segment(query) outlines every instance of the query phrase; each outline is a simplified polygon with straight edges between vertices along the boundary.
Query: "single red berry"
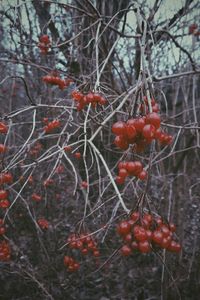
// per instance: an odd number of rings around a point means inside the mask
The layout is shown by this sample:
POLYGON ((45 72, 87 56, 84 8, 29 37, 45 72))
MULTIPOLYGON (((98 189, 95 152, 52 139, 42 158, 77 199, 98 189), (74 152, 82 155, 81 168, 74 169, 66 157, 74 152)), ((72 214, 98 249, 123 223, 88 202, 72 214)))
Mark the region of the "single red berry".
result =
POLYGON ((129 139, 134 139, 136 137, 137 133, 136 129, 133 125, 129 124, 126 124, 126 135, 128 138, 129 139))
MULTIPOLYGON (((131 233, 129 233, 123 237, 123 240, 128 243, 131 243, 133 238, 131 233)), ((130 223, 129 222, 129 224, 130 224, 130 223)))
POLYGON ((138 243, 135 241, 134 240, 131 244, 131 247, 133 250, 138 249, 138 243))
POLYGON ((136 240, 139 241, 145 241, 147 238, 146 230, 141 226, 137 225, 133 228, 133 232, 136 240))
POLYGON ((127 150, 129 146, 127 139, 123 136, 121 135, 117 135, 119 136, 116 136, 114 140, 114 144, 119 148, 123 150, 127 150))
POLYGON ((0 122, 0 133, 6 134, 8 130, 7 126, 5 126, 7 125, 2 122, 0 122))
POLYGON ((142 131, 143 136, 147 139, 153 139, 155 134, 155 132, 156 130, 154 125, 148 124, 146 125, 145 125, 142 131))
POLYGON ((163 234, 160 230, 156 230, 153 232, 152 239, 153 241, 158 244, 161 244, 163 240, 163 234))
POLYGON ((8 191, 1 189, 0 192, 0 200, 6 199, 8 196, 8 191))
POLYGON ((129 162, 127 162, 127 164, 126 168, 128 172, 130 175, 134 175, 136 171, 136 167, 137 167, 135 163, 136 162, 131 161, 129 162))
POLYGON ((126 234, 130 233, 131 227, 131 225, 127 222, 129 221, 120 221, 122 222, 118 225, 117 230, 118 234, 122 235, 126 235, 126 234))
POLYGON ((153 112, 151 113, 149 113, 146 117, 146 124, 150 124, 153 125, 157 130, 160 126, 160 122, 161 123, 160 117, 157 113, 153 112))
POLYGON ((127 245, 123 245, 120 251, 121 253, 121 255, 125 256, 129 256, 132 252, 131 248, 127 245))
POLYGON ((144 241, 140 241, 138 244, 138 248, 140 251, 140 252, 144 253, 148 253, 152 250, 151 249, 149 242, 146 240, 144 241))
POLYGON ((128 175, 128 173, 126 169, 121 168, 119 171, 119 177, 124 178, 126 178, 128 175))
POLYGON ((85 181, 84 180, 81 184, 81 186, 86 189, 87 189, 88 185, 89 184, 85 181))
POLYGON ((126 133, 126 126, 125 122, 121 121, 119 121, 115 123, 112 125, 112 132, 117 135, 125 135, 126 133))
POLYGON ((135 119, 134 126, 137 132, 142 132, 145 125, 145 119, 142 117, 135 119))
POLYGON ((177 252, 177 253, 181 251, 181 245, 178 243, 172 240, 167 249, 168 250, 173 252, 177 252))
POLYGON ((115 180, 118 185, 120 185, 124 184, 125 180, 125 178, 123 177, 117 176, 115 180))
POLYGON ((139 219, 139 212, 136 212, 136 211, 132 213, 130 217, 134 222, 137 222, 139 219))
POLYGON ((141 180, 146 180, 148 175, 148 173, 144 170, 143 170, 139 173, 138 178, 141 180))
POLYGON ((74 152, 74 155, 76 159, 80 159, 81 157, 81 153, 80 152, 76 152, 75 154, 74 152))

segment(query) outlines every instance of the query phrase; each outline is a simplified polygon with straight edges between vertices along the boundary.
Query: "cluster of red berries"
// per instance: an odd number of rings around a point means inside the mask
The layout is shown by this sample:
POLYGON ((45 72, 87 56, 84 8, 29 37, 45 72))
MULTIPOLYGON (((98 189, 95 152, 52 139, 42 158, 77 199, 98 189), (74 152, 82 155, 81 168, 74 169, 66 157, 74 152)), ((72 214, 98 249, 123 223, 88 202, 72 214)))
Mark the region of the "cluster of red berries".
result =
POLYGON ((198 29, 198 25, 196 24, 191 24, 189 27, 189 34, 191 34, 195 36, 200 36, 200 31, 198 29))
POLYGON ((7 184, 11 184, 13 181, 13 177, 11 173, 9 172, 5 172, 7 173, 0 173, 0 185, 7 184))
POLYGON ((104 97, 97 93, 90 92, 86 94, 84 94, 77 90, 74 90, 71 94, 74 101, 78 102, 77 105, 77 110, 80 111, 84 109, 86 105, 90 104, 90 102, 93 107, 96 107, 97 104, 101 105, 105 105, 107 102, 107 101, 104 97))
POLYGON ((42 35, 41 37, 40 35, 38 46, 39 50, 40 48, 41 53, 46 55, 48 53, 50 46, 51 48, 51 43, 48 35, 42 35))
POLYGON ((45 218, 41 218, 37 220, 37 223, 41 229, 45 230, 49 228, 49 223, 45 218))
MULTIPOLYGON (((143 103, 139 105, 139 109, 141 114, 145 114, 145 116, 148 112, 149 114, 149 111, 148 100, 146 96, 144 98, 144 103, 143 103)), ((151 101, 152 112, 158 113, 159 111, 159 106, 157 102, 156 102, 154 98, 152 98, 151 101)))
POLYGON ((68 256, 64 256, 64 264, 67 268, 69 272, 74 272, 79 270, 80 266, 80 264, 76 261, 75 260, 73 257, 68 256))
POLYGON ((69 79, 63 79, 60 77, 58 72, 56 71, 52 71, 49 75, 43 76, 42 79, 45 83, 52 85, 56 85, 62 90, 70 85, 73 81, 74 80, 67 78, 69 79))
POLYGON ((87 234, 81 234, 79 235, 75 233, 74 233, 70 235, 67 240, 67 243, 69 243, 69 247, 72 249, 79 249, 82 254, 85 255, 89 254, 91 251, 94 257, 99 257, 100 253, 97 247, 97 243, 96 242, 92 237, 87 234))
POLYGON ((55 119, 55 120, 52 121, 48 123, 47 124, 44 128, 45 133, 49 133, 53 132, 53 131, 61 126, 60 121, 55 119))
POLYGON ((6 228, 5 228, 3 219, 0 219, 0 235, 4 235, 6 231, 6 228))
POLYGON ((0 122, 0 133, 5 134, 8 132, 8 129, 6 124, 2 122, 0 122))
POLYGON ((10 205, 10 203, 8 199, 8 191, 3 189, 0 189, 0 208, 8 208, 10 205))
POLYGON ((116 182, 119 184, 123 184, 127 176, 134 176, 140 179, 141 180, 145 180, 147 177, 147 173, 143 168, 142 163, 139 161, 121 161, 118 165, 118 170, 119 168, 118 175, 116 178, 116 182))
MULTIPOLYGON (((67 242, 70 249, 74 249, 79 250, 81 254, 85 256, 91 254, 92 254, 93 257, 97 258, 100 256, 100 252, 98 249, 96 241, 92 237, 85 233, 80 234, 73 233, 68 237, 67 242)), ((69 271, 75 271, 79 269, 77 268, 73 269, 69 271)), ((64 264, 68 266, 69 263, 66 264, 64 259, 64 264)))
POLYGON ((0 242, 0 261, 1 261, 5 262, 10 260, 11 252, 10 246, 8 242, 4 240, 0 242))
MULTIPOLYGON (((10 201, 8 199, 8 191, 6 190, 2 187, 0 190, 0 208, 3 208, 4 209, 9 207, 10 205, 10 201)), ((3 186, 5 184, 11 184, 13 181, 13 177, 11 173, 9 172, 5 172, 7 173, 0 173, 0 186, 3 186)))
POLYGON ((175 225, 172 223, 167 224, 163 221, 161 217, 155 217, 148 213, 145 213, 141 218, 139 212, 136 211, 131 214, 129 219, 121 221, 117 226, 117 230, 118 234, 123 238, 124 244, 120 251, 123 256, 128 256, 132 254, 136 250, 142 253, 148 253, 153 250, 160 249, 165 249, 172 252, 180 252, 181 248, 180 244, 174 240, 173 234, 176 229, 175 225))
POLYGON ((154 139, 159 140, 163 144, 170 144, 172 141, 172 136, 167 134, 160 129, 160 124, 161 122, 160 117, 157 113, 153 112, 144 116, 136 118, 129 119, 127 122, 119 121, 113 124, 112 128, 112 132, 116 135, 114 142, 117 147, 123 150, 127 150, 130 144, 134 144, 136 152, 140 152, 144 151, 146 146, 150 144, 154 139))

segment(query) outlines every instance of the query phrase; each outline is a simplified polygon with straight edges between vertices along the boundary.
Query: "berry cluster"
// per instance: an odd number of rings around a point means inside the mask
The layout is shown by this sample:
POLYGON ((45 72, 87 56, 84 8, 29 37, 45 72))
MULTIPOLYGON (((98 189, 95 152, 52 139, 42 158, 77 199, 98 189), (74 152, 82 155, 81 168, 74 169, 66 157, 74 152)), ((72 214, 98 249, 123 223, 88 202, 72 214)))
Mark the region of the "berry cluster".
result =
POLYGON ((50 46, 51 48, 51 43, 49 39, 49 36, 47 35, 42 35, 39 39, 38 48, 40 49, 41 53, 46 55, 48 53, 50 46))
POLYGON ((0 133, 5 134, 8 132, 8 129, 6 124, 2 122, 0 122, 0 133))
POLYGON ((11 173, 9 172, 5 173, 0 173, 0 185, 7 184, 11 184, 13 181, 13 177, 11 173))
POLYGON ((77 110, 80 111, 84 109, 86 105, 90 104, 90 102, 93 107, 96 107, 97 104, 101 105, 105 105, 107 102, 107 101, 104 97, 97 93, 90 92, 86 94, 81 93, 80 91, 74 90, 71 94, 74 101, 78 102, 77 105, 77 110))
POLYGON ((67 268, 69 272, 74 272, 78 270, 79 270, 80 266, 80 264, 76 261, 75 260, 73 257, 68 256, 64 256, 64 264, 67 268))
POLYGON ((170 144, 172 141, 172 136, 167 134, 160 129, 160 124, 161 122, 160 117, 157 113, 153 112, 144 116, 136 118, 129 119, 127 122, 119 121, 113 124, 112 128, 112 132, 116 135, 114 142, 117 147, 123 150, 127 150, 130 144, 134 144, 136 152, 140 152, 144 151, 146 146, 150 144, 154 139, 159 141, 163 144, 170 144))
POLYGON ((70 86, 68 85, 74 81, 71 79, 62 79, 59 75, 57 71, 52 71, 49 75, 43 76, 42 79, 45 83, 52 85, 56 85, 62 90, 68 86, 70 86))
MULTIPOLYGON (((100 251, 98 249, 96 241, 92 237, 85 233, 80 234, 73 233, 68 237, 67 242, 70 249, 72 249, 79 250, 81 254, 85 256, 90 254, 97 259, 100 255, 100 251)), ((68 270, 72 272, 73 271, 77 271, 79 268, 80 267, 69 270, 69 258, 71 258, 67 256, 67 263, 64 258, 64 263, 67 267, 68 265, 68 270)))
POLYGON ((4 235, 6 231, 6 228, 5 228, 3 219, 0 219, 0 235, 4 235))
POLYGON ((8 242, 4 240, 0 242, 0 261, 4 261, 5 262, 10 260, 11 252, 10 246, 8 242))
POLYGON ((127 176, 133 176, 137 177, 142 180, 145 180, 147 177, 147 173, 143 168, 142 163, 139 161, 130 161, 124 162, 126 161, 121 161, 118 165, 118 170, 119 168, 118 175, 116 178, 116 182, 119 184, 124 184, 124 182, 127 176))
POLYGON ((37 222, 37 223, 41 229, 45 230, 49 228, 49 222, 44 218, 40 218, 42 219, 38 219, 37 222))
MULTIPOLYGON (((6 190, 2 187, 0 190, 0 208, 3 208, 4 209, 9 207, 10 205, 10 201, 8 199, 8 191, 6 190)), ((7 173, 0 173, 0 186, 3 186, 5 184, 11 184, 13 181, 13 177, 11 173, 9 172, 5 172, 7 173)))
MULTIPOLYGON (((140 113, 144 114, 147 115, 145 114, 149 113, 149 111, 148 100, 146 96, 144 98, 144 103, 143 103, 139 105, 139 109, 140 113)), ((152 98, 151 101, 152 112, 158 113, 159 111, 159 106, 157 102, 156 102, 154 98, 152 98)))
POLYGON ((0 208, 8 208, 10 205, 10 203, 8 199, 8 191, 3 189, 1 189, 0 192, 0 208))
POLYGON ((181 249, 181 245, 174 240, 173 234, 176 229, 175 225, 172 223, 167 224, 163 221, 161 217, 155 217, 148 213, 145 213, 141 218, 138 211, 132 213, 129 219, 121 221, 117 226, 117 230, 118 234, 123 238, 124 244, 120 251, 123 256, 129 256, 133 251, 137 250, 142 253, 148 253, 153 250, 160 249, 165 249, 169 251, 178 253, 181 249))
POLYGON ((55 120, 52 121, 48 123, 47 124, 44 128, 45 133, 50 133, 61 126, 60 121, 55 119, 55 120))
POLYGON ((79 235, 75 233, 73 234, 71 234, 67 240, 67 243, 69 243, 69 247, 72 249, 79 249, 82 254, 85 255, 89 254, 91 251, 94 257, 98 257, 100 254, 100 253, 97 247, 97 244, 94 239, 90 236, 86 234, 83 234, 79 235))

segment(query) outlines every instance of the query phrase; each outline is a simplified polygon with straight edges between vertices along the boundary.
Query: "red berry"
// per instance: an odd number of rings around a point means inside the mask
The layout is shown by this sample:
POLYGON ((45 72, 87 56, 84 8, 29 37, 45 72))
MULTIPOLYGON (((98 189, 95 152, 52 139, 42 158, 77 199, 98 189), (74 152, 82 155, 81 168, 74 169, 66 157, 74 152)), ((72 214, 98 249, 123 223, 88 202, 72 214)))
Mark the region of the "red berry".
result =
POLYGON ((84 180, 81 184, 81 185, 83 188, 87 188, 88 187, 88 183, 85 181, 84 180))
POLYGON ((126 169, 121 168, 119 171, 119 177, 124 178, 128 176, 128 173, 126 169))
POLYGON ((138 249, 138 243, 135 241, 134 240, 131 244, 131 247, 133 250, 138 249))
POLYGON ((152 239, 153 241, 158 244, 161 244, 163 240, 163 234, 160 230, 156 230, 153 232, 152 239))
POLYGON ((143 136, 147 139, 152 139, 154 138, 155 130, 155 126, 151 125, 152 124, 148 124, 146 125, 145 125, 142 131, 143 136))
POLYGON ((138 225, 136 225, 133 230, 134 235, 136 240, 139 241, 145 241, 147 238, 146 230, 142 227, 138 225))
POLYGON ((114 144, 119 148, 123 150, 127 150, 129 146, 128 142, 127 142, 126 138, 123 137, 125 136, 119 135, 115 137, 114 144))
POLYGON ((181 245, 178 243, 172 240, 167 249, 168 250, 174 252, 180 252, 181 250, 181 245))
POLYGON ((144 170, 143 170, 139 173, 138 178, 141 180, 146 180, 147 178, 148 173, 144 170))
POLYGON ((145 119, 141 117, 142 118, 139 118, 135 119, 134 126, 137 132, 142 132, 143 129, 145 125, 145 119))
POLYGON ((76 159, 80 159, 81 157, 81 153, 80 152, 76 152, 75 154, 74 152, 74 155, 76 159))
POLYGON ((151 251, 151 248, 149 242, 145 240, 146 241, 140 241, 138 244, 138 249, 141 251, 139 252, 146 253, 147 253, 151 251))
POLYGON ((121 253, 121 255, 125 256, 129 256, 132 252, 131 248, 127 245, 123 245, 120 251, 121 253))
POLYGON ((170 234, 170 230, 166 225, 162 224, 159 228, 162 232, 163 233, 163 237, 168 237, 170 234))
POLYGON ((4 190, 0 190, 0 200, 6 199, 8 196, 8 191, 4 190))
POLYGON ((130 162, 132 161, 128 162, 127 163, 126 168, 128 172, 130 175, 134 175, 136 170, 136 166, 135 162, 130 162))
POLYGON ((88 249, 87 248, 83 248, 81 251, 81 252, 83 255, 87 255, 88 253, 88 249))
POLYGON ((125 180, 125 178, 123 177, 117 176, 115 180, 118 185, 120 185, 124 184, 125 180))
POLYGON ((34 193, 32 195, 32 200, 37 201, 35 202, 40 202, 42 199, 41 195, 34 193))
POLYGON ((7 147, 2 144, 0 144, 0 153, 5 153, 7 149, 7 147))
POLYGON ((95 257, 99 257, 100 255, 100 254, 99 250, 95 250, 94 252, 93 250, 93 256, 95 257))
POLYGON ((8 130, 7 126, 2 122, 0 122, 0 133, 6 134, 8 130))
POLYGON ((125 122, 121 121, 119 121, 115 123, 112 125, 112 132, 117 135, 125 135, 126 133, 126 126, 125 122))
POLYGON ((139 219, 139 212, 133 212, 130 217, 134 222, 137 222, 139 219))
POLYGON ((157 113, 153 112, 151 113, 149 113, 146 117, 146 124, 150 124, 153 125, 157 130, 160 126, 160 122, 161 123, 160 117, 157 113))
POLYGON ((126 235, 126 234, 130 233, 131 227, 131 225, 127 222, 129 221, 123 221, 118 225, 117 230, 118 234, 122 235, 126 235))
POLYGON ((129 124, 127 124, 126 127, 126 135, 128 138, 129 139, 134 139, 136 137, 137 133, 136 129, 133 125, 129 124))
MULTIPOLYGON (((128 234, 124 236, 123 240, 128 243, 131 243, 132 242, 132 238, 133 238, 131 233, 128 233, 128 234)), ((129 224, 130 224, 130 223, 129 222, 129 224)))

